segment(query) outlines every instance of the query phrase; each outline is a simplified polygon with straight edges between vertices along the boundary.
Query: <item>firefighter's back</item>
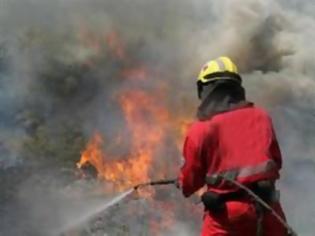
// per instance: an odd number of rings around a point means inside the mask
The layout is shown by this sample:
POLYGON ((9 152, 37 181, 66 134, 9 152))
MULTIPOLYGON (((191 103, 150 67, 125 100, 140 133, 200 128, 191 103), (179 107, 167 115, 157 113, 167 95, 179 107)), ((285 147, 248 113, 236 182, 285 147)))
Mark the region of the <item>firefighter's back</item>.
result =
MULTIPOLYGON (((252 183, 264 179, 277 179, 279 176, 279 170, 281 167, 281 155, 279 149, 273 130, 271 120, 267 113, 260 108, 251 105, 241 108, 219 114, 213 117, 208 121, 206 137, 204 145, 204 152, 207 156, 206 157, 208 165, 208 175, 212 175, 231 172, 239 182, 246 184, 252 183)), ((221 191, 228 190, 230 186, 219 186, 216 191, 221 191)))
MULTIPOLYGON (((223 173, 225 174, 230 172, 235 175, 234 178, 240 182, 249 186, 261 180, 270 180, 275 181, 279 176, 279 170, 281 166, 281 156, 272 127, 271 119, 263 109, 251 105, 243 108, 233 110, 216 115, 206 122, 207 131, 204 146, 204 152, 207 156, 208 170, 207 176, 217 175, 223 173)), ((239 198, 232 199, 225 202, 223 209, 217 212, 206 211, 205 214, 202 236, 209 236, 214 235, 218 236, 231 235, 240 236, 242 235, 255 236, 257 229, 257 210, 254 202, 249 196, 241 194, 239 198)), ((271 214, 266 213, 263 217, 263 221, 262 226, 265 236, 280 236, 285 235, 286 231, 271 214)), ((223 181, 223 182, 216 185, 209 185, 207 190, 223 194, 239 191, 238 189, 223 181)), ((280 215, 284 217, 284 215, 279 202, 272 202, 274 208, 280 215)))

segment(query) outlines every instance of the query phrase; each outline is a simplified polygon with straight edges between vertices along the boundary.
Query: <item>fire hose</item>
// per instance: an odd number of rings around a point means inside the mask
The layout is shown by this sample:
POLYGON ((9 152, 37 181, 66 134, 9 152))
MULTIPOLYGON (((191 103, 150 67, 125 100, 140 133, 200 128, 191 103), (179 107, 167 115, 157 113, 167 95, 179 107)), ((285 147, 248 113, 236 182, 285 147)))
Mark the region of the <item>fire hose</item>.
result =
POLYGON ((141 187, 149 186, 160 185, 167 185, 174 184, 174 186, 177 182, 177 179, 166 179, 164 180, 152 181, 140 184, 137 185, 133 187, 134 189, 135 190, 136 190, 141 187))
MULTIPOLYGON (((244 185, 238 182, 233 179, 223 176, 220 176, 221 178, 243 190, 259 204, 264 208, 270 212, 271 212, 271 214, 275 216, 278 221, 287 229, 288 235, 289 236, 297 236, 297 233, 293 230, 291 226, 287 224, 285 220, 267 203, 250 189, 244 185)), ((135 191, 136 190, 141 187, 151 186, 162 185, 168 185, 172 184, 177 185, 177 179, 166 179, 164 180, 152 181, 145 183, 139 184, 133 187, 135 191)))
POLYGON ((250 189, 244 185, 238 182, 233 179, 223 176, 219 176, 222 178, 226 181, 234 185, 243 190, 250 196, 259 204, 267 210, 273 215, 277 218, 277 219, 287 230, 288 236, 298 236, 296 232, 294 231, 290 225, 288 225, 284 219, 267 203, 260 197, 250 189))

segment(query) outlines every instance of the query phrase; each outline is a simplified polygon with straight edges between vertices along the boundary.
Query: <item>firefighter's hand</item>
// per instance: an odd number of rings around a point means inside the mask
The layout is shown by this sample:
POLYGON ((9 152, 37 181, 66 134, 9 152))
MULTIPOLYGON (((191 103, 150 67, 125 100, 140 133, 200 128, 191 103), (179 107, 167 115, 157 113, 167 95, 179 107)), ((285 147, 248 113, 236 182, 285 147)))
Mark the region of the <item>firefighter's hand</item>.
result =
POLYGON ((178 178, 175 182, 175 184, 176 188, 181 189, 181 184, 178 178))

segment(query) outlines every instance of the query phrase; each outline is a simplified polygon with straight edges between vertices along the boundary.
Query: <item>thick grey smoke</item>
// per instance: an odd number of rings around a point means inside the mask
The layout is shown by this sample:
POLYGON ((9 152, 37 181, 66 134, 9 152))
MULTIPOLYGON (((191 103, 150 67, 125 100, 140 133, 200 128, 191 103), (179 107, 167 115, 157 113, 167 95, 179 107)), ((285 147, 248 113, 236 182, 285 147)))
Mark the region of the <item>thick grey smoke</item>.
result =
MULTIPOLYGON (((90 1, 76 0, 55 1, 41 0, 0 0, 0 169, 2 194, 0 201, 0 234, 9 235, 48 235, 61 225, 59 216, 76 212, 69 205, 69 196, 59 192, 75 185, 73 170, 86 141, 95 130, 100 130, 108 140, 118 134, 127 135, 125 121, 117 104, 117 95, 131 89, 140 89, 154 92, 161 83, 166 87, 166 99, 161 102, 173 115, 182 114, 186 117, 193 117, 197 103, 194 80, 201 65, 210 59, 222 55, 231 56, 239 66, 249 98, 271 112, 284 157, 284 165, 280 185, 284 207, 289 221, 302 236, 313 235, 312 225, 315 221, 315 205, 311 202, 315 195, 311 190, 315 179, 314 146, 314 133, 315 67, 314 62, 315 48, 312 44, 315 36, 314 4, 310 1, 258 0, 192 1, 188 0, 157 1, 145 0, 94 0, 90 1), (149 72, 149 79, 144 81, 137 75, 126 75, 121 71, 144 66, 149 72)), ((125 222, 128 215, 123 208, 118 208, 104 216, 105 226, 112 225, 112 233, 120 234, 127 231, 136 235, 148 223, 138 218, 128 219, 128 223, 120 224, 119 220, 125 222), (129 228, 138 221, 142 221, 134 228, 129 228)), ((184 235, 182 224, 186 226, 184 230, 187 235, 197 234, 200 227, 188 214, 179 219, 173 228, 167 229, 164 235, 184 235)), ((159 220, 159 212, 153 212, 149 203, 134 201, 134 209, 140 209, 139 216, 153 215, 159 220)), ((161 144, 161 155, 181 156, 175 148, 169 148, 169 143, 176 145, 175 137, 171 134, 167 143, 161 144)), ((112 152, 121 155, 127 154, 130 140, 125 140, 120 148, 113 148, 112 152)), ((178 166, 180 157, 173 161, 166 158, 156 161, 157 165, 162 162, 178 166)), ((93 200, 87 201, 83 193, 76 193, 93 206, 93 200)), ((170 195, 174 198, 181 197, 174 191, 170 195)), ((169 168, 168 174, 173 175, 174 168, 169 168)))

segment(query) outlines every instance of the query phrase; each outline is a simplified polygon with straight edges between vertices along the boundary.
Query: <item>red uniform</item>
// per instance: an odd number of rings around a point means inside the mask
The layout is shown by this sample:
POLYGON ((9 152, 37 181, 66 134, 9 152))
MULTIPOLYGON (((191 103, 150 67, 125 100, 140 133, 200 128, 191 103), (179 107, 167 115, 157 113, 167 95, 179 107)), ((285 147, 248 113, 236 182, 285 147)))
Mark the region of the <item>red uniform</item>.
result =
MULTIPOLYGON (((188 132, 184 145, 183 155, 185 159, 185 163, 181 170, 179 179, 183 194, 187 197, 205 185, 206 176, 212 176, 218 174, 233 174, 233 177, 239 182, 246 185, 262 180, 275 180, 279 178, 279 172, 282 162, 281 155, 272 125, 271 119, 265 111, 251 104, 247 106, 214 115, 212 118, 204 121, 197 121, 193 124, 188 132)), ((254 204, 250 198, 244 198, 244 199, 229 201, 225 203, 225 210, 217 213, 206 211, 204 217, 204 222, 201 236, 256 236, 257 216, 254 204)), ((271 214, 265 213, 263 220, 263 228, 264 236, 279 236, 286 235, 286 230, 271 214)), ((230 185, 224 182, 217 185, 208 185, 208 190, 219 193, 227 193, 236 191, 238 189, 230 185)), ((274 203, 273 207, 280 215, 284 217, 282 210, 279 203, 274 203)))

